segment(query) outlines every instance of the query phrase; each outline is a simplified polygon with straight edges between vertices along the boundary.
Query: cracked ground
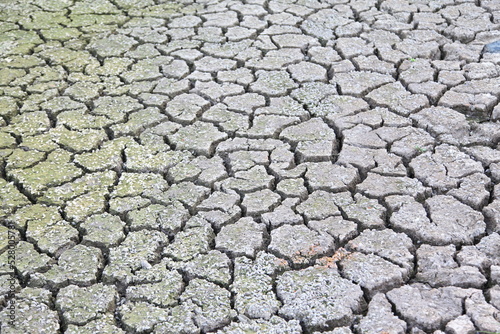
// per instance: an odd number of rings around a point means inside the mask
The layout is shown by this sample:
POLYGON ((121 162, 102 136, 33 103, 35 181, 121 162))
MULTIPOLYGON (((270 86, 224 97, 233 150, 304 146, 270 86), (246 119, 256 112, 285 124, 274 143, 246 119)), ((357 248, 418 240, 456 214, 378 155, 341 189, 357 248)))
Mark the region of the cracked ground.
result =
POLYGON ((0 5, 0 274, 1 332, 5 334, 121 334, 125 333, 182 334, 301 334, 469 334, 500 331, 500 4, 499 0, 91 0, 1 0, 0 5), (15 308, 15 323, 9 322, 12 304, 15 308), (13 235, 17 246, 8 247, 13 235))

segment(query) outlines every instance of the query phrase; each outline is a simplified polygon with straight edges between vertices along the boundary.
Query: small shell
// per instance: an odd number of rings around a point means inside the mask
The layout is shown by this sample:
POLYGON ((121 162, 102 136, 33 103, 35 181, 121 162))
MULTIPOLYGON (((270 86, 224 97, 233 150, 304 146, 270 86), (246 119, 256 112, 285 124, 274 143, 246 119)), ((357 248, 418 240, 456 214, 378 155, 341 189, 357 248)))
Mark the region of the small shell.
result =
POLYGON ((151 264, 150 264, 145 260, 141 260, 141 265, 143 269, 150 269, 152 268, 151 264))

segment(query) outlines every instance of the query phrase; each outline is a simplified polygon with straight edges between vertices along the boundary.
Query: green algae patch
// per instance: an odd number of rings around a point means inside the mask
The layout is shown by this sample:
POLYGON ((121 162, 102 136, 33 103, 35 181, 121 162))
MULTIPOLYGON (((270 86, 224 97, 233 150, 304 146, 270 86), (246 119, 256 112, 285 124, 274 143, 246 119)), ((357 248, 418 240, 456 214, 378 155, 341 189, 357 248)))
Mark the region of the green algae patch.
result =
POLYGON ((97 281, 97 276, 98 272, 103 266, 103 258, 101 250, 97 248, 80 245, 73 246, 73 248, 63 251, 58 260, 58 264, 45 273, 41 274, 37 273, 32 276, 30 280, 34 286, 48 286, 54 288, 60 288, 68 284, 82 285, 87 286, 93 284, 97 281))
POLYGON ((90 53, 86 51, 77 51, 62 47, 57 48, 47 48, 40 52, 40 56, 44 57, 46 59, 53 65, 62 65, 66 67, 70 72, 82 72, 87 65, 93 63, 94 59, 90 53))
POLYGON ((133 60, 128 58, 113 57, 104 59, 104 63, 102 66, 99 64, 92 64, 86 67, 85 72, 90 75, 111 76, 116 76, 127 70, 127 69, 133 62, 133 60))
POLYGON ((0 96, 0 116, 10 118, 14 116, 18 113, 17 99, 15 99, 11 97, 6 96, 2 96, 1 98, 0 96))
POLYGON ((9 222, 13 224, 18 228, 22 229, 26 228, 28 223, 32 221, 37 221, 41 224, 45 225, 49 225, 54 223, 62 219, 62 218, 57 208, 39 204, 24 207, 18 210, 14 215, 9 218, 9 222))
POLYGON ((103 213, 106 208, 106 195, 109 193, 106 191, 96 191, 89 193, 85 194, 69 202, 65 207, 65 211, 67 218, 73 221, 80 222, 84 221, 85 219, 93 214, 103 213))
POLYGON ((21 145, 20 145, 23 149, 40 151, 43 152, 50 152, 55 150, 59 148, 57 144, 53 142, 50 134, 46 133, 41 134, 32 136, 24 137, 21 145))
POLYGON ((171 18, 176 16, 180 16, 181 14, 180 10, 182 9, 183 5, 179 3, 169 2, 171 3, 165 3, 157 5, 151 5, 146 8, 139 8, 135 7, 130 9, 128 13, 132 17, 146 17, 167 18, 171 18))
POLYGON ((32 166, 37 163, 41 161, 45 158, 45 153, 37 151, 28 151, 21 149, 14 149, 9 157, 6 158, 7 163, 5 169, 10 170, 20 168, 26 168, 32 166))
POLYGON ((13 30, 11 31, 5 32, 0 35, 0 42, 9 41, 15 41, 16 43, 23 44, 27 43, 35 45, 36 44, 40 44, 44 42, 38 35, 37 33, 33 31, 17 30, 13 30))
POLYGON ((128 121, 125 123, 113 125, 111 128, 115 137, 127 135, 137 135, 141 132, 147 128, 154 126, 167 119, 167 117, 163 114, 161 114, 158 108, 151 107, 146 109, 135 112, 130 115, 128 121))
POLYGON ((12 148, 15 147, 16 143, 16 139, 7 133, 0 133, 0 149, 12 148))
POLYGON ((90 1, 83 1, 74 3, 70 8, 72 14, 118 14, 122 12, 110 1, 104 0, 92 0, 90 1))
POLYGON ((123 161, 122 158, 122 153, 128 143, 134 142, 132 138, 128 137, 123 137, 111 141, 105 142, 99 150, 81 154, 76 156, 74 160, 76 163, 92 172, 112 169, 117 170, 121 170, 123 161))
POLYGON ((9 214, 13 212, 17 208, 30 204, 30 202, 27 197, 20 192, 14 185, 13 183, 10 183, 0 178, 0 218, 5 218, 9 214))
POLYGON ((60 113, 57 118, 58 120, 58 124, 65 125, 71 128, 76 130, 89 129, 101 129, 104 127, 117 123, 105 116, 97 116, 89 114, 88 113, 86 108, 80 108, 82 109, 64 111, 60 113))
POLYGON ((18 182, 33 196, 41 196, 46 188, 56 186, 69 181, 82 175, 83 171, 75 166, 75 165, 69 162, 69 153, 60 150, 58 150, 51 153, 47 159, 31 168, 10 170, 7 174, 18 182))
MULTIPOLYGON (((73 324, 83 325, 91 320, 102 317, 106 313, 115 311, 115 305, 118 295, 115 286, 107 286, 100 283, 89 287, 80 287, 73 285, 64 288, 58 293, 56 303, 57 309, 61 311, 63 317, 66 323, 73 324)), ((105 332, 97 331, 96 332, 104 333, 105 332)))
POLYGON ((96 149, 108 138, 104 130, 95 130, 87 129, 79 131, 72 131, 62 126, 54 128, 50 132, 54 141, 62 146, 68 150, 79 153, 96 149))
POLYGON ((30 55, 14 55, 4 58, 0 59, 0 68, 12 68, 17 69, 28 68, 45 65, 45 62, 40 58, 36 56, 30 55))
POLYGON ((49 113, 57 114, 63 111, 69 110, 73 110, 86 109, 86 105, 84 103, 75 101, 70 98, 71 97, 65 96, 58 96, 42 103, 41 105, 42 109, 51 112, 49 113))
POLYGON ((167 171, 171 167, 181 162, 192 158, 192 153, 185 151, 174 151, 158 152, 148 147, 137 145, 126 146, 125 153, 127 161, 126 165, 129 170, 135 172, 158 172, 162 173, 167 171))
POLYGON ((125 238, 124 229, 125 223, 118 217, 107 213, 103 213, 90 216, 79 226, 83 229, 84 233, 82 244, 90 245, 96 247, 102 248, 115 247, 119 245, 125 238))
POLYGON ((67 222, 63 220, 57 208, 53 207, 48 207, 44 205, 37 204, 20 208, 9 220, 16 228, 26 229, 26 237, 28 241, 38 246, 41 251, 56 255, 62 250, 75 244, 78 239, 78 231, 67 222))
MULTIPOLYGON (((19 241, 15 249, 16 255, 15 267, 20 273, 24 278, 28 275, 37 272, 47 270, 53 261, 48 255, 38 253, 32 244, 28 242, 23 241, 19 241)), ((7 251, 0 256, 0 263, 8 263, 7 251)))
POLYGON ((29 112, 18 115, 13 118, 10 124, 3 129, 4 132, 10 132, 18 136, 31 136, 39 134, 46 131, 50 129, 51 125, 50 121, 46 113, 42 111, 35 111, 33 112, 29 112))
POLYGON ((41 30, 41 33, 44 38, 44 39, 48 40, 67 41, 72 39, 77 38, 81 35, 81 33, 78 29, 74 28, 50 28, 52 29, 47 29, 41 30))
POLYGON ((138 44, 136 40, 130 37, 122 35, 111 35, 107 37, 102 39, 97 39, 91 42, 88 46, 89 49, 95 52, 99 56, 104 58, 107 57, 115 57, 120 56, 124 53, 129 50, 134 46, 138 44))
POLYGON ((159 191, 164 191, 168 188, 168 184, 161 175, 150 173, 123 173, 120 178, 119 182, 112 194, 114 198, 115 197, 133 196, 142 195, 146 191, 153 189, 157 189, 159 191))
POLYGON ((48 189, 43 196, 38 199, 39 202, 54 205, 62 205, 68 201, 73 199, 86 193, 97 191, 98 192, 106 192, 111 187, 112 187, 117 177, 115 171, 104 171, 106 172, 101 172, 83 175, 84 176, 73 181, 60 186, 48 189))
POLYGON ((15 69, 5 68, 0 70, 0 85, 7 85, 9 84, 16 79, 23 77, 26 73, 26 71, 21 69, 15 69))

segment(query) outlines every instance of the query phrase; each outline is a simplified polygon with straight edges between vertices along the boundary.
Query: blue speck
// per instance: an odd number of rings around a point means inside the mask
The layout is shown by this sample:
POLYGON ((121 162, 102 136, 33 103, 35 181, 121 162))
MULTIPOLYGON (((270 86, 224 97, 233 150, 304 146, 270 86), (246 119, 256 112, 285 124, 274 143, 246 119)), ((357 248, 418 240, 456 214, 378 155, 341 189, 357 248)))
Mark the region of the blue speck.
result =
POLYGON ((495 53, 500 53, 500 40, 498 41, 497 41, 487 44, 484 49, 484 52, 495 53))

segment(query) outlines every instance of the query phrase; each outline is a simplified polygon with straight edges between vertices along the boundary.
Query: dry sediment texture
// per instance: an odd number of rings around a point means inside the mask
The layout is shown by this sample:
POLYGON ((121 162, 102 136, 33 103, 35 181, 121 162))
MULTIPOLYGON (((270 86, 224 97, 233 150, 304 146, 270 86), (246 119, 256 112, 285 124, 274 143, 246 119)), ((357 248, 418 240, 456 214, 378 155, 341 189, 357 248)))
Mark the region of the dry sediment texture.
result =
POLYGON ((15 297, 9 296, 9 275, 0 275, 1 333, 118 334, 122 333, 187 334, 210 333, 353 334, 470 334, 480 331, 500 332, 500 52, 500 6, 497 1, 337 0, 175 0, 2 1, 0 5, 0 220, 0 259, 7 264, 8 231, 18 239, 15 263, 15 297), (11 300, 15 298, 17 322, 13 328, 7 322, 11 300))

